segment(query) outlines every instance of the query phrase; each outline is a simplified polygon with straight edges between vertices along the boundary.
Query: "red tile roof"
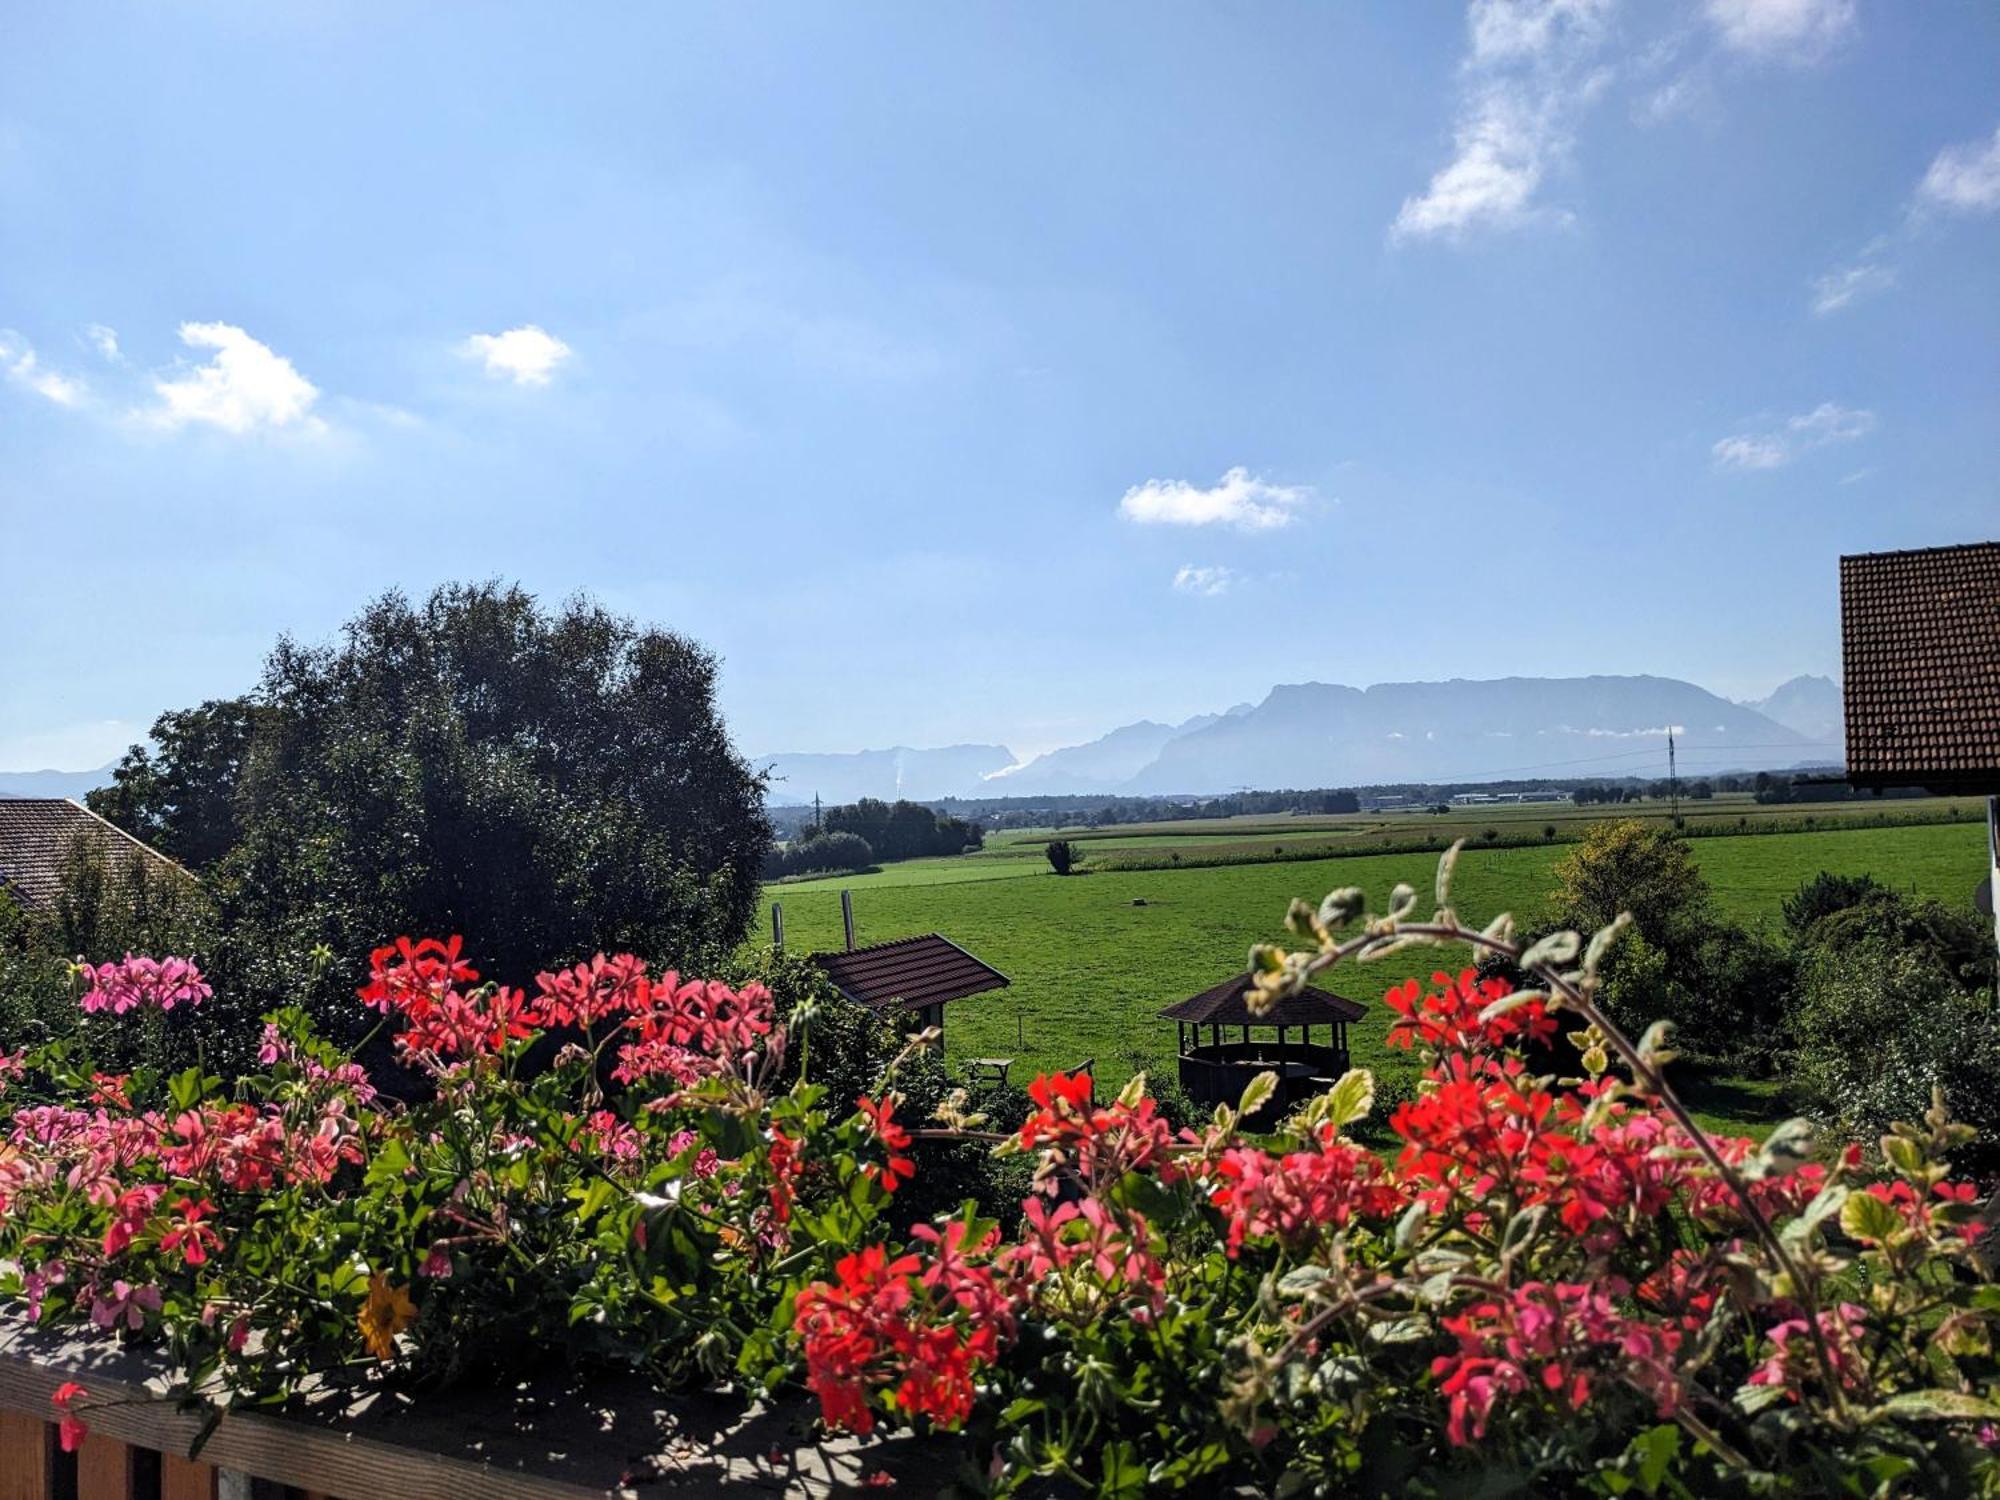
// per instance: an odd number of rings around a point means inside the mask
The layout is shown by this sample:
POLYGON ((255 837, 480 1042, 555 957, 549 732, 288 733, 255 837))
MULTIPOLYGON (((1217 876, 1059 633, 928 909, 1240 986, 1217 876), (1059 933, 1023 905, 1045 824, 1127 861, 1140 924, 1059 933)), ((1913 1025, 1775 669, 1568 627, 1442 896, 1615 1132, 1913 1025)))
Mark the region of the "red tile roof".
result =
POLYGON ((30 909, 50 907, 60 890, 65 857, 74 842, 79 840, 101 852, 114 872, 137 860, 150 861, 156 873, 187 874, 183 867, 71 799, 53 798, 0 798, 0 885, 30 909))
POLYGON ((1367 1008, 1359 1002, 1309 986, 1297 994, 1279 1000, 1261 1016, 1251 1014, 1246 996, 1251 984, 1251 973, 1247 971, 1159 1012, 1160 1017, 1203 1025, 1285 1027, 1360 1021, 1367 1015, 1367 1008))
POLYGON ((1920 785, 1945 790, 2000 792, 2000 543, 1987 543, 1842 557, 1840 566, 1847 768, 1850 781, 1862 785, 1920 785))
POLYGON ((843 952, 813 953, 809 960, 825 971, 835 986, 855 1002, 877 1009, 892 1007, 916 1009, 1007 986, 1009 978, 940 935, 933 933, 843 952))

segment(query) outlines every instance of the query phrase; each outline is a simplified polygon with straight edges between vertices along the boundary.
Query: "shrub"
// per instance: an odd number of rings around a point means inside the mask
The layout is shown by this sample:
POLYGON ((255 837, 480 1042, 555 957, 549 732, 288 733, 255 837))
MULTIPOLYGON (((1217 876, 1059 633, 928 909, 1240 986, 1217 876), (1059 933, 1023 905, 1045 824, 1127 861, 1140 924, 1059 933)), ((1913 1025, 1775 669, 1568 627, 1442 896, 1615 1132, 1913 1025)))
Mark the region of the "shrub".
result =
POLYGON ((1805 1105, 1846 1133, 1866 1140, 1881 1136, 1896 1120, 1914 1118, 1929 1107, 1936 1090, 1954 1116, 1981 1130, 1981 1140, 1959 1156, 1964 1168, 1991 1180, 2000 1169, 2000 1087, 2000 1017, 1994 1015, 1990 993, 1967 993, 1936 953, 1876 937, 1844 950, 1820 947, 1807 958, 1788 1019, 1794 1050, 1791 1075, 1805 1105))
POLYGON ((1045 856, 1053 871, 1059 876, 1069 875, 1080 860, 1080 853, 1075 844, 1065 840, 1052 840, 1045 847, 1045 856))
POLYGON ((1803 941, 1821 918, 1861 905, 1879 895, 1890 894, 1870 875, 1844 875, 1822 871, 1781 902, 1782 917, 1786 929, 1795 941, 1803 941))
POLYGON ((875 862, 875 853, 867 841, 854 833, 838 831, 811 836, 781 849, 774 849, 764 863, 767 876, 787 876, 866 869, 875 862))

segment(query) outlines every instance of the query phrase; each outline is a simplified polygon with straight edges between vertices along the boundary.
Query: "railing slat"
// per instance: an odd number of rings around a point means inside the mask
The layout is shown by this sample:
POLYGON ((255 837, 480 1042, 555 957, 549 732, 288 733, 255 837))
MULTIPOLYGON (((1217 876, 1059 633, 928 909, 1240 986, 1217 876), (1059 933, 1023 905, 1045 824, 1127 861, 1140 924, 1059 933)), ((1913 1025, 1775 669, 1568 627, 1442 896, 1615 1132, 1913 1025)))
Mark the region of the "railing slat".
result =
POLYGON ((77 1452, 78 1500, 133 1500, 135 1459, 132 1448, 117 1439, 93 1432, 86 1436, 77 1452))
POLYGON ((28 1414, 0 1409, 0 1500, 49 1500, 53 1493, 56 1432, 53 1425, 28 1414))
POLYGON ((167 1453, 162 1456, 161 1485, 161 1500, 217 1500, 217 1472, 213 1466, 201 1461, 167 1453))

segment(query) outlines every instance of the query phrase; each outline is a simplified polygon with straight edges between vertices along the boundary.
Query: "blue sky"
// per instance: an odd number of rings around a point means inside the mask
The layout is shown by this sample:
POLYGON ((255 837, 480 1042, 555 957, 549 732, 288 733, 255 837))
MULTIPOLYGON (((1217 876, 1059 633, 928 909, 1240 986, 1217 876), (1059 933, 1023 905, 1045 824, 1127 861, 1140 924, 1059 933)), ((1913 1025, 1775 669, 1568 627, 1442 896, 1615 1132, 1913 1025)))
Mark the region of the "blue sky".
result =
POLYGON ((279 631, 319 640, 382 588, 500 575, 555 598, 577 589, 714 646, 738 743, 751 752, 996 740, 1025 752, 1260 696, 1273 683, 1649 671, 1751 697, 1798 671, 1837 672, 1836 556, 2000 533, 2000 11, 1985 3, 1731 0, 1670 6, 1523 0, 1472 5, 632 6, 249 4, 13 6, 0 38, 0 769, 101 764, 164 709, 243 689, 279 631))

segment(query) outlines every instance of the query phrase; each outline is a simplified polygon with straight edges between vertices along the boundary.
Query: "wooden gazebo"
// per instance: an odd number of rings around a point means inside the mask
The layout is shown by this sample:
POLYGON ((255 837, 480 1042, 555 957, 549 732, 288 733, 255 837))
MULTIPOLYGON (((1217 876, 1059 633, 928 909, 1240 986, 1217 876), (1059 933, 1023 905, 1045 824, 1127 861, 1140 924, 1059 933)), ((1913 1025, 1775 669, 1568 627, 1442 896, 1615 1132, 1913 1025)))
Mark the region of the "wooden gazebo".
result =
POLYGON ((1252 1013, 1248 999, 1252 975, 1247 971, 1158 1013, 1177 1022, 1180 1084, 1189 1097, 1200 1102, 1235 1102, 1251 1079, 1265 1070, 1277 1073, 1281 1084, 1274 1100, 1252 1125, 1276 1116, 1293 1104, 1327 1088, 1349 1067, 1348 1025, 1366 1017, 1366 1007, 1348 998, 1310 987, 1273 1003, 1261 1016, 1252 1013))

